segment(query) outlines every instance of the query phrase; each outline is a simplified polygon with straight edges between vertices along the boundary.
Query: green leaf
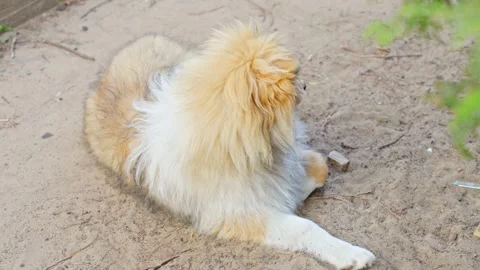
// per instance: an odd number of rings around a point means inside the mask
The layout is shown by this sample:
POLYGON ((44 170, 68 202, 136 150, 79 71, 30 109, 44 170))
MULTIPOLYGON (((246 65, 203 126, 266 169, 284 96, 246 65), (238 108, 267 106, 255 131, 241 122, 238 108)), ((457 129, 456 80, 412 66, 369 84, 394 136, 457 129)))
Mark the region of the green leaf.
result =
POLYGON ((480 88, 476 88, 469 92, 458 106, 453 110, 455 114, 454 118, 450 124, 450 128, 453 138, 455 145, 460 151, 464 156, 471 158, 473 157, 470 151, 466 148, 465 143, 466 139, 470 134, 474 134, 476 129, 480 124, 480 88))
POLYGON ((390 44, 395 38, 409 34, 415 31, 427 38, 435 37, 445 25, 453 26, 454 33, 452 41, 453 45, 462 46, 469 39, 473 39, 475 43, 470 49, 469 60, 463 76, 456 82, 436 82, 437 93, 426 96, 438 105, 451 110, 455 114, 449 125, 454 144, 465 157, 473 157, 465 145, 465 141, 469 136, 478 139, 476 131, 480 124, 480 14, 480 0, 464 0, 453 6, 448 4, 446 0, 405 0, 392 20, 385 22, 376 21, 370 24, 364 33, 364 37, 375 40, 377 44, 384 46, 390 44))
POLYGON ((474 82, 472 83, 480 84, 480 44, 477 43, 472 49, 471 49, 469 62, 466 69, 466 75, 474 82))
POLYGON ((363 36, 367 39, 375 38, 375 42, 381 46, 385 46, 390 45, 397 36, 399 36, 403 29, 394 24, 388 24, 377 21, 371 24, 364 32, 363 36))
POLYGON ((437 105, 442 106, 449 108, 452 108, 458 104, 459 100, 459 96, 463 91, 465 87, 462 83, 443 81, 441 81, 436 83, 436 88, 438 91, 436 95, 435 96, 437 103, 437 105))
POLYGON ((13 28, 7 25, 1 24, 0 25, 0 34, 5 32, 9 32, 9 31, 13 30, 13 28))

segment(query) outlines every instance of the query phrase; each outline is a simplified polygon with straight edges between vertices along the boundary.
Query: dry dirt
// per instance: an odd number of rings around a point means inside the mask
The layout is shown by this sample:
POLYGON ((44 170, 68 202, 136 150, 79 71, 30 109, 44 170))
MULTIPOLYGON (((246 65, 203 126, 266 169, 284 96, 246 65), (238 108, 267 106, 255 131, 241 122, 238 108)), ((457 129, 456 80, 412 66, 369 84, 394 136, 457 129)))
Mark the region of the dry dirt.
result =
MULTIPOLYGON (((189 225, 160 209, 148 207, 142 197, 114 186, 114 177, 98 165, 86 146, 82 134, 82 119, 84 100, 111 56, 125 43, 148 32, 165 33, 188 44, 197 44, 206 39, 212 28, 235 18, 245 20, 251 17, 259 21, 262 29, 281 32, 287 44, 298 56, 303 66, 303 77, 308 83, 308 95, 302 106, 302 115, 311 128, 311 145, 322 153, 337 150, 347 155, 352 162, 348 173, 333 172, 325 189, 307 200, 301 212, 335 235, 372 250, 380 258, 373 269, 478 269, 480 262, 480 240, 471 235, 480 220, 480 191, 453 187, 450 183, 457 178, 480 182, 478 160, 465 161, 456 152, 446 131, 450 115, 423 100, 424 94, 432 90, 432 84, 438 76, 448 79, 459 77, 465 62, 465 51, 451 49, 436 41, 398 40, 391 48, 391 55, 418 54, 422 56, 386 59, 371 57, 380 53, 373 44, 363 41, 361 34, 367 23, 376 18, 389 18, 400 1, 334 0, 277 1, 255 0, 266 12, 245 0, 203 1, 173 0, 143 1, 115 0, 107 3, 82 19, 82 14, 102 1, 90 0, 81 5, 74 5, 63 11, 52 11, 18 28, 20 33, 14 60, 8 52, 0 60, 0 118, 11 119, 0 123, 0 269, 87 269, 147 269, 177 255, 161 269, 332 269, 303 254, 280 252, 250 244, 221 241, 195 234, 189 225), (55 47, 32 42, 44 38, 95 57, 96 61, 89 61, 55 47)), ((480 146, 471 144, 478 155, 480 146)))

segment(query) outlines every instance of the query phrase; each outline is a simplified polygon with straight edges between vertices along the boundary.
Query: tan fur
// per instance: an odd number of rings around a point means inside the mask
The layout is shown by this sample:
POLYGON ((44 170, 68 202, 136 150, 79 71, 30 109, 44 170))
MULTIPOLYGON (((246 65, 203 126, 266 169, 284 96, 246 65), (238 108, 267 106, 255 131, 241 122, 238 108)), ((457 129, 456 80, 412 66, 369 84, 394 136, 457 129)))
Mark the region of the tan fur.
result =
POLYGON ((223 222, 219 224, 212 230, 211 234, 216 235, 220 238, 229 239, 234 239, 242 241, 260 242, 264 240, 265 230, 265 221, 259 219, 255 217, 251 217, 246 220, 239 220, 235 221, 223 222))
POLYGON ((222 169, 228 172, 234 170, 241 172, 251 171, 260 166, 269 166, 272 161, 272 146, 284 149, 294 144, 293 125, 293 110, 295 106, 297 94, 294 81, 297 69, 296 61, 288 51, 277 43, 274 35, 261 35, 251 26, 239 25, 218 33, 208 42, 202 57, 185 63, 186 71, 177 75, 182 78, 177 88, 184 101, 185 108, 191 116, 191 125, 197 135, 189 147, 194 152, 190 154, 189 170, 194 174, 198 173, 199 167, 212 166, 212 170, 222 169), (210 163, 204 162, 207 155, 210 163))
MULTIPOLYGON (((186 60, 184 64, 186 72, 177 74, 181 79, 176 94, 182 95, 186 112, 190 112, 192 119, 191 125, 197 132, 190 148, 193 153, 186 169, 196 175, 206 167, 213 166, 210 170, 223 170, 226 174, 233 170, 241 173, 254 169, 258 166, 270 166, 272 161, 272 145, 282 149, 294 144, 292 112, 300 97, 297 91, 295 78, 297 69, 296 62, 289 52, 278 44, 273 36, 260 36, 252 26, 239 25, 231 30, 237 33, 217 33, 218 36, 210 40, 201 59, 186 60), (230 34, 235 38, 224 39, 230 34), (205 157, 209 157, 209 162, 205 164, 205 157), (219 66, 224 67, 220 69, 211 68, 219 66)), ((136 130, 128 125, 141 115, 132 107, 133 101, 145 99, 149 94, 147 87, 148 77, 153 71, 168 67, 185 58, 186 53, 180 46, 160 37, 148 36, 140 39, 125 48, 115 57, 96 90, 89 97, 87 101, 85 123, 85 133, 95 154, 101 162, 118 174, 124 174, 126 159, 136 145, 136 130), (164 52, 171 52, 168 56, 164 52)), ((225 220, 212 229, 212 233, 224 238, 259 241, 263 239, 265 228, 264 220, 252 214, 247 220, 225 220)), ((132 175, 123 175, 128 179, 133 183, 132 175)))
MULTIPOLYGON (((147 84, 148 78, 154 71, 172 66, 184 59, 184 69, 177 74, 181 79, 175 93, 182 96, 184 110, 191 118, 190 125, 196 134, 188 149, 192 151, 187 170, 198 176, 199 172, 219 170, 227 175, 233 171, 240 173, 253 170, 259 166, 268 167, 272 164, 272 146, 282 149, 294 144, 292 112, 299 98, 295 79, 297 68, 296 62, 289 52, 278 44, 273 36, 260 36, 252 26, 239 25, 228 32, 220 32, 208 42, 201 59, 185 59, 186 52, 178 45, 162 37, 152 36, 143 37, 125 48, 115 57, 96 90, 89 96, 86 107, 85 130, 87 138, 95 154, 101 162, 118 174, 125 174, 125 162, 136 144, 136 130, 129 125, 141 115, 132 106, 135 100, 148 99, 149 91, 147 84), (209 162, 205 163, 205 157, 209 157, 209 162)), ((264 235, 265 225, 261 217, 253 214, 245 220, 226 219, 213 228, 211 233, 223 238, 232 238, 243 240, 261 241, 264 235)), ((309 168, 308 172, 320 182, 324 181, 322 167, 316 154, 312 152, 308 157, 309 168)), ((123 176, 133 183, 132 175, 123 176)))
POLYGON ((306 160, 306 165, 307 175, 310 177, 315 179, 316 183, 320 185, 324 185, 328 176, 328 167, 322 155, 313 151, 305 151, 304 159, 306 160))
MULTIPOLYGON (((148 98, 147 82, 148 78, 153 71, 169 67, 180 61, 187 54, 179 45, 163 37, 157 36, 145 36, 126 47, 115 56, 110 66, 104 75, 95 91, 91 93, 86 103, 85 132, 87 139, 94 153, 98 158, 100 162, 118 174, 124 174, 125 162, 135 144, 135 130, 129 126, 133 120, 138 117, 138 112, 133 109, 133 101, 148 98)), ((127 176, 130 182, 134 180, 130 176, 127 176)))

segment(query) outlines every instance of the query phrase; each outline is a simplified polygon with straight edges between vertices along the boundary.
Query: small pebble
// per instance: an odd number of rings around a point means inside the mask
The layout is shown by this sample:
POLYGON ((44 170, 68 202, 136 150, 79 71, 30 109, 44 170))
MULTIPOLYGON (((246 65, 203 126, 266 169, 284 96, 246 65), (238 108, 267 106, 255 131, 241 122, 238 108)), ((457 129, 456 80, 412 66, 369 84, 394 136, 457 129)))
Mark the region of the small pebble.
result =
POLYGON ((86 26, 82 26, 82 30, 84 31, 88 31, 90 29, 86 26))
POLYGON ((20 266, 22 268, 26 265, 23 263, 21 263, 20 266))
POLYGON ((348 169, 350 162, 345 156, 340 153, 336 151, 333 151, 329 153, 327 160, 327 162, 338 170, 342 172, 346 172, 348 169))
POLYGON ((54 135, 49 132, 47 132, 43 134, 41 138, 44 139, 45 139, 49 138, 53 136, 54 135))
POLYGON ((432 153, 433 152, 432 148, 428 148, 427 151, 427 152, 432 153))

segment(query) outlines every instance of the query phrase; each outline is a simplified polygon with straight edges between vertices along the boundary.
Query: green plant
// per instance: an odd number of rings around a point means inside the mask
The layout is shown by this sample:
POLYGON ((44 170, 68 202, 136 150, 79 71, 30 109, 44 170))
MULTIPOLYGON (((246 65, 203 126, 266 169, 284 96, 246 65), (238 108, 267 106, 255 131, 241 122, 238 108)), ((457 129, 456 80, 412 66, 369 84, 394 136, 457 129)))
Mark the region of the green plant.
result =
POLYGON ((13 28, 9 26, 4 24, 0 24, 0 34, 2 33, 11 31, 13 28))
POLYGON ((466 40, 473 40, 474 44, 469 49, 469 60, 463 76, 456 82, 440 81, 436 83, 437 92, 433 96, 429 96, 430 100, 436 101, 435 103, 452 111, 455 117, 450 121, 449 128, 455 145, 465 157, 474 157, 465 144, 469 136, 477 136, 476 130, 480 124, 480 42, 480 0, 461 0, 454 4, 445 0, 405 0, 397 13, 390 21, 384 22, 376 21, 371 23, 364 33, 366 38, 373 38, 380 46, 386 46, 392 43, 395 38, 416 32, 427 38, 436 38, 439 31, 446 26, 453 30, 453 38, 449 41, 455 46, 462 46, 466 40))

